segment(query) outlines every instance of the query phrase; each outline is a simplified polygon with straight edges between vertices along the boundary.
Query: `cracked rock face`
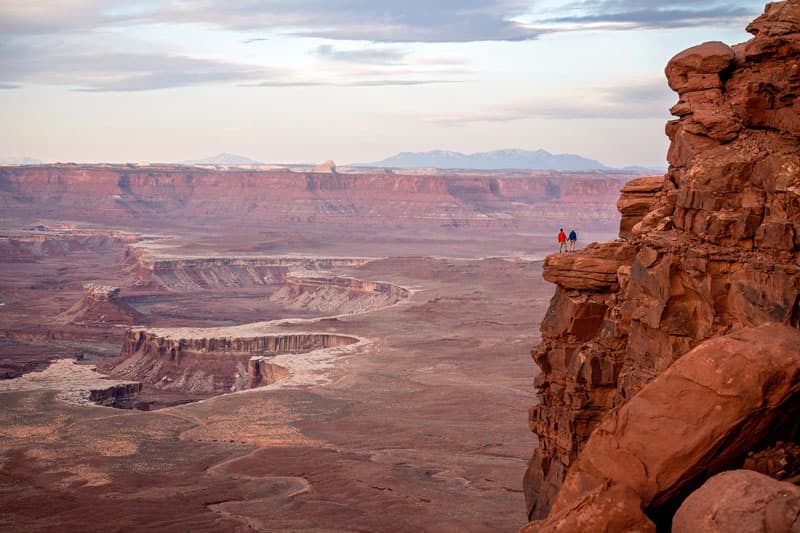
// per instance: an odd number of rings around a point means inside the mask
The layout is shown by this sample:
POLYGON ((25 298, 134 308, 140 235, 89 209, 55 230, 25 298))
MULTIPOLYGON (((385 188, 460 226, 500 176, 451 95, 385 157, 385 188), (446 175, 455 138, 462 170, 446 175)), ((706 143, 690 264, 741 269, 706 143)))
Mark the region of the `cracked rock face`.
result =
POLYGON ((674 56, 665 70, 669 84, 680 96, 672 111, 678 118, 667 123, 670 168, 665 176, 632 181, 623 191, 618 206, 622 214, 620 241, 593 246, 576 254, 548 257, 544 266, 544 278, 555 283, 557 289, 542 325, 542 343, 531 352, 542 371, 536 382, 539 403, 530 409, 529 427, 540 439, 525 478, 526 499, 531 518, 545 518, 556 494, 590 436, 611 409, 624 404, 689 351, 708 339, 726 335, 735 328, 754 327, 770 322, 797 328, 800 322, 800 99, 800 0, 770 3, 765 12, 747 28, 756 37, 734 48, 718 42, 705 43, 674 56))

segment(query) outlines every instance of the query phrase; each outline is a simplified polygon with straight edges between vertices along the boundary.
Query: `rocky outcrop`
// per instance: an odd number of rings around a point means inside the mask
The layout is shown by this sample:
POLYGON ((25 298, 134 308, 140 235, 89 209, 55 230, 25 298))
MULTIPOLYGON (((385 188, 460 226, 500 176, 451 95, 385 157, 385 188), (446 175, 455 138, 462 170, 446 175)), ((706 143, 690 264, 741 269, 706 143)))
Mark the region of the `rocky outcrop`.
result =
POLYGON ((744 531, 755 533, 791 532, 800 531, 800 487, 788 483, 777 481, 765 475, 743 470, 734 470, 719 474, 711 478, 698 490, 689 495, 675 515, 672 529, 673 533, 691 533, 701 531, 708 533, 736 533, 744 531))
POLYGON ((409 297, 410 291, 402 287, 385 282, 359 280, 355 278, 295 276, 290 275, 285 278, 283 286, 269 297, 269 301, 280 304, 284 309, 343 314, 350 314, 383 308, 397 303, 409 297))
POLYGON ((355 257, 327 258, 263 257, 220 257, 175 259, 150 257, 143 248, 131 247, 126 251, 126 264, 134 287, 140 291, 167 289, 171 292, 224 291, 261 289, 269 301, 291 310, 345 314, 367 311, 392 305, 406 299, 411 294, 408 289, 386 282, 330 275, 330 270, 363 266, 373 259, 355 257))
POLYGON ((621 238, 629 238, 633 236, 633 229, 651 209, 655 200, 655 195, 662 189, 664 182, 664 176, 639 178, 629 181, 622 189, 617 204, 617 208, 621 214, 619 233, 621 238))
POLYGON ((319 272, 337 268, 357 267, 366 264, 370 260, 365 258, 305 258, 258 256, 182 258, 163 258, 151 255, 143 248, 129 247, 126 252, 125 262, 132 279, 132 284, 139 289, 149 289, 166 290, 174 292, 192 292, 206 290, 218 290, 260 288, 283 283, 290 274, 295 271, 312 272, 319 272))
POLYGON ((46 390, 55 391, 57 399, 70 403, 84 405, 93 404, 109 407, 133 409, 137 395, 142 391, 142 384, 138 382, 113 380, 97 372, 94 366, 76 364, 73 359, 60 359, 53 361, 45 370, 38 372, 31 372, 14 379, 0 380, 0 394, 32 390, 46 390))
POLYGON ((207 223, 250 226, 271 223, 335 224, 373 228, 403 225, 433 227, 465 227, 489 230, 515 228, 551 228, 553 219, 562 219, 610 229, 618 224, 618 214, 613 208, 619 189, 634 175, 609 172, 537 172, 487 172, 444 175, 440 172, 430 175, 370 173, 340 173, 331 162, 317 172, 294 172, 287 170, 235 170, 225 171, 173 166, 134 167, 125 165, 49 165, 0 168, 0 209, 19 218, 36 219, 57 211, 64 218, 101 224, 120 223, 155 229, 175 220, 193 225, 207 223))
POLYGON ((288 370, 269 361, 269 357, 261 356, 253 356, 248 361, 247 373, 248 379, 247 388, 253 388, 274 383, 284 378, 288 374, 288 370))
POLYGON ((619 288, 618 272, 619 268, 631 262, 635 255, 635 249, 622 242, 613 242, 600 244, 593 243, 583 249, 580 254, 570 253, 549 255, 545 260, 543 277, 547 281, 557 283, 559 287, 568 290, 572 289, 607 290, 619 288))
POLYGON ((74 253, 101 253, 123 247, 127 244, 134 242, 138 237, 133 234, 104 230, 82 230, 71 228, 51 228, 43 225, 39 225, 33 228, 17 231, 10 231, 0 236, 0 263, 13 262, 33 262, 46 257, 59 257, 74 253))
MULTIPOLYGON (((531 352, 542 371, 536 382, 539 404, 530 409, 530 427, 539 437, 539 447, 532 456, 524 484, 531 518, 545 518, 566 475, 587 445, 587 441, 612 408, 621 406, 692 349, 708 339, 725 335, 735 329, 771 323, 800 327, 800 131, 797 127, 800 84, 800 1, 769 3, 765 14, 747 28, 756 36, 750 42, 730 48, 721 43, 707 43, 677 55, 665 69, 670 86, 679 93, 679 101, 671 111, 680 118, 668 123, 670 169, 657 188, 657 180, 631 184, 619 203, 624 215, 619 234, 626 240, 545 261, 544 276, 558 285, 542 328, 542 344, 531 352)), ((676 404, 681 398, 676 394, 663 398, 676 404)))
POLYGON ((777 324, 765 324, 706 341, 682 357, 629 400, 604 417, 571 467, 553 503, 551 513, 554 517, 582 513, 583 501, 604 494, 611 487, 619 485, 632 490, 638 496, 642 510, 660 522, 667 521, 684 497, 709 475, 742 463, 748 451, 766 441, 793 435, 793 424, 800 411, 800 333, 797 329, 777 324))
POLYGON ((124 324, 131 325, 142 320, 142 315, 127 303, 119 299, 121 289, 116 287, 104 286, 89 283, 84 285, 84 293, 80 301, 63 313, 59 315, 58 320, 62 323, 68 324, 97 326, 111 324, 124 324))
POLYGON ((270 384, 285 376, 286 370, 267 361, 272 356, 289 353, 304 353, 319 349, 345 346, 358 342, 357 338, 325 333, 249 334, 243 333, 229 334, 224 330, 213 329, 209 330, 130 330, 125 338, 119 359, 110 372, 114 376, 140 380, 162 389, 205 394, 218 394, 270 384))

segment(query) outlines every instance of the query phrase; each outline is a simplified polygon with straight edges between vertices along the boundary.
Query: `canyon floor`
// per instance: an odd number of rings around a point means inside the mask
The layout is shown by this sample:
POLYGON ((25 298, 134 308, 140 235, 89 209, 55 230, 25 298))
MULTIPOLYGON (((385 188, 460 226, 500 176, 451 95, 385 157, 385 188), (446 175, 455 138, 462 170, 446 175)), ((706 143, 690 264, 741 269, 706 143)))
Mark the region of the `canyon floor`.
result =
MULTIPOLYGON (((0 380, 0 526, 6 531, 85 530, 437 531, 513 531, 527 521, 521 483, 534 442, 526 423, 536 368, 528 355, 553 289, 541 279, 541 258, 553 251, 550 236, 462 230, 358 230, 320 227, 222 230, 175 227, 155 232, 134 231, 99 240, 83 239, 73 246, 55 246, 45 238, 55 225, 52 221, 32 233, 7 221, 4 232, 23 242, 0 263, 0 364, 5 380, 0 380), (276 356, 289 375, 269 385, 222 395, 162 389, 146 382, 140 397, 150 411, 111 408, 73 402, 50 380, 39 386, 9 386, 46 368, 51 358, 77 358, 112 375, 124 336, 132 325, 105 315, 80 321, 71 310, 81 299, 86 282, 120 287, 125 309, 135 308, 135 325, 175 332, 256 323, 286 333, 312 331, 358 338, 352 346, 276 356), (354 263, 338 262, 323 273, 331 278, 378 281, 409 290, 407 297, 385 304, 325 292, 325 305, 298 306, 284 298, 269 300, 269 288, 222 285, 195 291, 137 288, 130 262, 131 248, 174 261, 211 257, 358 258, 354 263), (26 237, 40 243, 26 248, 26 237)), ((62 224, 54 241, 72 242, 76 230, 62 224)), ((81 228, 90 234, 108 228, 81 228)), ((609 235, 587 235, 604 241, 609 235)))

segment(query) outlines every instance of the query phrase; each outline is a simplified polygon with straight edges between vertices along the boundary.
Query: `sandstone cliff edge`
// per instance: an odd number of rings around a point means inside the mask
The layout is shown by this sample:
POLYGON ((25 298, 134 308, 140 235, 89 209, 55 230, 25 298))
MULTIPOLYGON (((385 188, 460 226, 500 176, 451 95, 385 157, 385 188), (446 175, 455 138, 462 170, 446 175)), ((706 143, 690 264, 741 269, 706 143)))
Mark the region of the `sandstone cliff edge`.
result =
MULTIPOLYGON (((707 42, 676 55, 666 67, 667 81, 680 98, 670 112, 678 118, 667 123, 669 171, 662 179, 644 178, 627 183, 617 206, 623 214, 618 241, 588 247, 577 254, 555 254, 545 260, 544 278, 557 286, 541 328, 543 342, 531 352, 542 371, 536 382, 539 403, 530 409, 530 427, 540 440, 525 477, 525 492, 531 519, 549 518, 529 530, 571 530, 565 514, 582 497, 585 509, 602 509, 605 501, 628 505, 643 515, 610 525, 608 512, 603 527, 648 527, 669 522, 677 504, 691 490, 718 471, 740 468, 747 453, 781 439, 797 439, 797 424, 779 416, 745 442, 722 441, 731 426, 707 438, 711 446, 695 456, 697 463, 658 470, 664 465, 644 464, 642 469, 660 477, 656 486, 619 481, 626 476, 604 471, 593 458, 603 449, 602 434, 612 435, 618 446, 626 423, 612 424, 622 416, 658 416, 655 412, 632 406, 666 387, 667 371, 688 353, 721 336, 743 335, 754 343, 794 340, 800 321, 800 0, 769 3, 765 12, 746 28, 755 37, 732 48, 720 42, 707 42), (587 493, 605 483, 607 487, 587 500, 587 493), (674 484, 664 481, 677 473, 674 484)), ((779 402, 783 413, 794 412, 797 402, 798 359, 788 356, 774 378, 790 380, 779 402)), ((731 358, 721 361, 719 371, 736 374, 741 363, 732 347, 731 358)), ((669 413, 670 405, 698 400, 690 395, 679 398, 682 389, 671 381, 675 395, 660 414, 669 413)), ((658 434, 638 434, 642 449, 659 447, 658 434)), ((730 420, 740 431, 747 417, 730 420)), ((696 367, 673 371, 694 375, 696 367)), ((662 450, 666 462, 674 451, 662 450)), ((748 398, 748 390, 735 392, 748 398)))

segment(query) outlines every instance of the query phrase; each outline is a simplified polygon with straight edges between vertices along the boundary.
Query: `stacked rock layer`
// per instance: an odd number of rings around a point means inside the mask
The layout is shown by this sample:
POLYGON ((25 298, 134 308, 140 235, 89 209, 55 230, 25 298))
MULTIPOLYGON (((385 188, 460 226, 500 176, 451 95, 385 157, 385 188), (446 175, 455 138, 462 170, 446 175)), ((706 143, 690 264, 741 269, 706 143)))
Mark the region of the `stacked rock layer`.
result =
POLYGON ((800 17, 800 0, 767 4, 766 12, 746 28, 755 38, 733 47, 715 41, 688 49, 673 58, 665 69, 669 85, 680 97, 671 111, 678 118, 667 123, 669 169, 665 177, 636 179, 624 188, 618 205, 622 215, 619 241, 590 246, 579 253, 550 255, 544 263, 544 279, 556 283, 557 289, 541 327, 543 342, 531 352, 542 371, 536 382, 539 403, 530 410, 530 428, 540 439, 524 480, 530 518, 546 517, 571 465, 575 463, 590 435, 612 408, 620 406, 693 348, 708 339, 728 334, 734 329, 772 323, 800 327, 800 17))

